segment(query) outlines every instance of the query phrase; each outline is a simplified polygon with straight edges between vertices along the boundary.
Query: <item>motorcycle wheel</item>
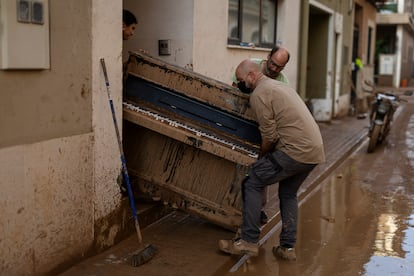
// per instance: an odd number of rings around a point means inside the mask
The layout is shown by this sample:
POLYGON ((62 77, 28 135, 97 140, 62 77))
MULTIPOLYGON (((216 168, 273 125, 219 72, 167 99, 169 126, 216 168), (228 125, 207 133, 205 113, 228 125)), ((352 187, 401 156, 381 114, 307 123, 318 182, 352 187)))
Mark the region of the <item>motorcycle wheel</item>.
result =
POLYGON ((382 136, 380 137, 378 138, 380 138, 378 142, 380 144, 382 144, 386 138, 389 132, 390 128, 390 124, 387 118, 388 117, 384 118, 384 123, 385 125, 382 132, 382 136))
POLYGON ((374 150, 376 145, 377 145, 379 134, 382 126, 374 124, 374 127, 371 133, 370 139, 369 141, 367 153, 372 153, 374 150))

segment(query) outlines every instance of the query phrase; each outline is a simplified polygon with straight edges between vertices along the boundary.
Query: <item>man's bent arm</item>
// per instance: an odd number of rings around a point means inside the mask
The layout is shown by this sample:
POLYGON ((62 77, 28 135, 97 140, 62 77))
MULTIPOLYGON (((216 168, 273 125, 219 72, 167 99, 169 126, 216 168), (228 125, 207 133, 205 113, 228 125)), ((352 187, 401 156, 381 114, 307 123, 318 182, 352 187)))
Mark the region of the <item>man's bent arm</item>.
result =
POLYGON ((260 152, 259 157, 259 158, 263 157, 266 153, 271 152, 274 150, 274 143, 270 141, 263 140, 261 144, 260 152))

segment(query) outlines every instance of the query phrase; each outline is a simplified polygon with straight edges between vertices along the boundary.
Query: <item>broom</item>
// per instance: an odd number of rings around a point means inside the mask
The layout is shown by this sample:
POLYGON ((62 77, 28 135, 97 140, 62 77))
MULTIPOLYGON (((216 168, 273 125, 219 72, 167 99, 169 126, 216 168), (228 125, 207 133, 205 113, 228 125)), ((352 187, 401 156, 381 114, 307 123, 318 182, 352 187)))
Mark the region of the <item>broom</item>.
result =
POLYGON ((154 256, 156 251, 155 247, 150 244, 144 246, 142 242, 142 238, 135 204, 126 164, 124 153, 116 117, 112 99, 111 97, 110 88, 106 67, 105 62, 102 57, 100 60, 105 80, 107 93, 115 129, 119 148, 122 165, 122 170, 124 178, 126 183, 129 201, 129 202, 133 217, 138 238, 140 248, 131 255, 130 261, 131 265, 136 267, 150 260, 154 256))

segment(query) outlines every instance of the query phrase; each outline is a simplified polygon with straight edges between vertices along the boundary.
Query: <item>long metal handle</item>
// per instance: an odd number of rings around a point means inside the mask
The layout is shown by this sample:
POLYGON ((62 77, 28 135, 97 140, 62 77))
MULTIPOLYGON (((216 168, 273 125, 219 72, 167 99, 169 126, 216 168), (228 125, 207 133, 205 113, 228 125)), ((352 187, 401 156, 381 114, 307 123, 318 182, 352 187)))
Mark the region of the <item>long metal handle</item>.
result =
POLYGON ((100 60, 105 80, 107 93, 108 98, 112 115, 114 125, 116 133, 120 155, 121 160, 122 164, 122 170, 126 184, 130 206, 134 220, 135 226, 137 233, 139 243, 142 243, 142 237, 139 225, 137 213, 134 199, 127 169, 126 164, 122 143, 116 118, 115 110, 114 107, 113 102, 110 91, 110 86, 105 63, 104 58, 101 58, 100 60))

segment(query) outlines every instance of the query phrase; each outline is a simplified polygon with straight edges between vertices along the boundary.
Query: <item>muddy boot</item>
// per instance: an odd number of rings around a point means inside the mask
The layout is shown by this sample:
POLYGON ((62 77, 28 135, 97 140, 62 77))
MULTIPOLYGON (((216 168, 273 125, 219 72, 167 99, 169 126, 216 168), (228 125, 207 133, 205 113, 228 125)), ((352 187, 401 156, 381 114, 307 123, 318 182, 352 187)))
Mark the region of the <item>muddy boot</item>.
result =
POLYGON ((259 247, 257 243, 250 243, 241 239, 237 239, 239 240, 220 240, 219 243, 219 249, 224 252, 229 254, 238 255, 242 255, 246 254, 250 256, 258 256, 259 252, 259 247))
POLYGON ((268 221, 268 217, 266 213, 265 214, 264 210, 261 210, 260 217, 260 221, 262 225, 266 224, 268 221))
POLYGON ((295 249, 293 248, 287 248, 280 246, 276 246, 278 247, 273 247, 272 251, 275 257, 285 260, 290 261, 295 261, 296 259, 295 249))

